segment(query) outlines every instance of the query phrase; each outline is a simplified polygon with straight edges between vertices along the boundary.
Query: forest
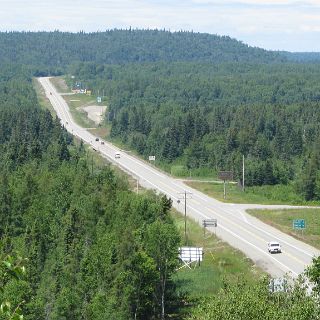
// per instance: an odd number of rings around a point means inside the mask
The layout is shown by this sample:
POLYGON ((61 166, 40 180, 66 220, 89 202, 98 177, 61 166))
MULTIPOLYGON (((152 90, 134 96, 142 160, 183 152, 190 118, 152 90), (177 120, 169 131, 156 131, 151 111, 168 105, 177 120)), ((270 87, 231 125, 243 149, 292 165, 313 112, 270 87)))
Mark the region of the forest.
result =
POLYGON ((70 72, 97 91, 105 93, 109 111, 106 121, 112 123, 111 136, 119 139, 134 149, 144 157, 153 154, 164 163, 179 163, 189 169, 205 167, 216 171, 227 170, 233 171, 235 178, 241 182, 242 156, 246 157, 246 185, 259 185, 294 184, 297 191, 307 200, 320 200, 319 120, 320 86, 318 79, 320 70, 320 64, 276 64, 222 63, 218 64, 181 62, 167 63, 156 63, 121 65, 100 65, 93 63, 80 63, 69 68, 70 72))
POLYGON ((258 48, 251 47, 230 37, 183 31, 179 32, 173 32, 162 30, 137 30, 133 29, 125 30, 112 29, 104 32, 88 33, 81 32, 76 34, 64 32, 0 32, 0 54, 2 58, 0 63, 5 64, 13 62, 24 65, 32 65, 35 69, 35 74, 39 75, 60 73, 64 73, 66 66, 76 62, 91 62, 113 64, 124 64, 137 62, 176 61, 202 61, 219 63, 229 61, 250 62, 265 62, 283 61, 287 58, 276 52, 271 52, 258 48))
POLYGON ((170 213, 171 201, 163 196, 147 192, 139 195, 133 193, 128 182, 108 165, 103 167, 92 166, 88 152, 82 143, 73 139, 50 112, 40 108, 32 83, 33 76, 69 74, 70 86, 76 81, 85 82, 95 93, 104 92, 109 109, 104 124, 111 127, 111 136, 134 149, 144 157, 152 153, 164 163, 179 163, 191 169, 205 167, 215 170, 233 170, 237 179, 241 180, 240 165, 242 154, 246 156, 248 185, 294 183, 307 200, 320 199, 319 103, 320 97, 319 66, 316 62, 294 63, 283 53, 253 48, 228 37, 196 33, 129 29, 88 34, 81 32, 77 34, 57 32, 0 32, 0 232, 0 319, 13 320, 30 319, 182 319, 319 319, 319 257, 305 275, 316 284, 311 295, 307 293, 305 284, 301 279, 287 292, 270 293, 267 278, 259 280, 255 286, 249 286, 240 279, 231 282, 227 280, 217 294, 194 299, 178 291, 174 276, 178 264, 177 253, 181 240, 170 213))
POLYGON ((0 84, 0 140, 0 233, 1 237, 0 256, 6 264, 0 265, 0 302, 9 301, 12 306, 10 316, 0 315, 0 319, 12 319, 12 313, 24 315, 24 319, 162 319, 177 300, 171 276, 177 265, 177 250, 180 240, 169 214, 171 203, 169 199, 151 194, 138 196, 129 189, 129 185, 108 167, 89 169, 87 154, 82 143, 75 144, 67 132, 61 127, 59 119, 53 119, 49 112, 40 109, 30 78, 17 68, 15 75, 13 70, 2 70, 0 84), (18 261, 25 261, 26 274, 21 281, 9 277, 17 268, 10 269, 18 261))

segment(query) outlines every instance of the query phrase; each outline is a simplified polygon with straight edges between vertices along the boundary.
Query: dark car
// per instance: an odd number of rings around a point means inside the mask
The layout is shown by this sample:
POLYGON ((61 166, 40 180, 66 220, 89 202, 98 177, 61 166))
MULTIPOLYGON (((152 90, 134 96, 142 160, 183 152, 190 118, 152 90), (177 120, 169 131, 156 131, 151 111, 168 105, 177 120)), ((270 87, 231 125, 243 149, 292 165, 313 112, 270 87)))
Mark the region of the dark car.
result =
POLYGON ((98 136, 95 140, 95 141, 99 141, 99 140, 98 136))

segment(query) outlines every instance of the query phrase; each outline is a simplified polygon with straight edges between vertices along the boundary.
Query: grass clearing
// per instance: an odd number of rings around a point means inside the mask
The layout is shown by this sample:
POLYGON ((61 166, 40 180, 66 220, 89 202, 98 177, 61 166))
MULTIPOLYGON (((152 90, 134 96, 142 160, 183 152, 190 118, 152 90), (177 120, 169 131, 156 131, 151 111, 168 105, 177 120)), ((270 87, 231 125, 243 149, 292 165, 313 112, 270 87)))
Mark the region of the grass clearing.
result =
POLYGON ((37 95, 37 99, 41 108, 49 110, 52 116, 55 116, 56 114, 56 113, 50 102, 48 98, 46 97, 45 92, 42 86, 36 78, 33 78, 32 83, 37 95))
POLYGON ((83 127, 90 128, 96 128, 97 125, 91 120, 88 118, 86 112, 80 108, 96 103, 95 102, 95 100, 92 96, 88 96, 84 94, 75 94, 73 95, 69 95, 63 96, 64 99, 67 103, 68 104, 73 118, 77 124, 83 127))
POLYGON ((223 199, 223 184, 212 183, 208 182, 188 181, 184 182, 191 187, 204 193, 220 201, 230 203, 241 203, 264 204, 282 204, 305 205, 319 205, 319 202, 305 202, 302 197, 295 192, 292 185, 257 186, 253 187, 247 187, 243 193, 242 189, 236 184, 226 183, 226 199, 223 199))
POLYGON ((320 208, 308 208, 302 209, 298 209, 269 210, 248 210, 248 213, 256 217, 266 223, 294 237, 319 249, 320 249, 320 208), (306 229, 302 232, 299 230, 293 230, 293 219, 304 219, 306 224, 306 229))
MULTIPOLYGON (((203 262, 194 269, 182 268, 175 274, 174 279, 180 292, 188 292, 190 296, 195 298, 210 295, 216 293, 221 287, 223 283, 223 279, 227 278, 236 281, 240 277, 250 283, 254 283, 256 279, 264 273, 254 265, 252 261, 239 251, 233 248, 213 235, 206 231, 206 237, 204 240, 203 229, 196 222, 188 218, 187 221, 187 226, 188 246, 204 247, 204 253, 203 262)), ((184 216, 172 209, 172 217, 183 239, 184 234, 184 216)))
POLYGON ((217 175, 216 171, 210 168, 202 167, 204 168, 199 168, 189 169, 184 165, 178 163, 176 164, 172 164, 168 165, 167 169, 170 174, 175 177, 179 178, 183 178, 201 180, 213 180, 213 179, 217 180, 217 175))
MULTIPOLYGON (((91 105, 96 103, 95 98, 91 96, 84 94, 73 94, 71 95, 66 95, 62 96, 68 105, 70 109, 71 114, 73 118, 77 124, 83 127, 91 128, 95 128, 96 124, 91 120, 87 116, 86 112, 80 108, 91 105)), ((55 87, 59 93, 69 93, 70 91, 65 81, 64 77, 52 77, 50 80, 55 87)))
POLYGON ((64 77, 60 76, 56 76, 58 77, 52 77, 50 80, 51 82, 55 87, 59 93, 69 93, 70 91, 70 90, 66 84, 64 77))

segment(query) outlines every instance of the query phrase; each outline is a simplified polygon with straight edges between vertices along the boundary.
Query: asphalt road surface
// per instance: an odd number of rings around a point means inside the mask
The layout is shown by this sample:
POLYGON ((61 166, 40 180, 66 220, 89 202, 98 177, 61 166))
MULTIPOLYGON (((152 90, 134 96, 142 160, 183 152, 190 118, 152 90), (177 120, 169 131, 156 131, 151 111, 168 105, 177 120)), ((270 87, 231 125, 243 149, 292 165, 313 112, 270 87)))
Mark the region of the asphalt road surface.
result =
POLYGON ((48 78, 38 78, 45 91, 47 96, 65 128, 71 133, 90 145, 103 156, 117 165, 137 179, 141 186, 165 194, 171 198, 176 209, 184 214, 184 192, 187 192, 186 213, 201 225, 204 219, 217 219, 217 228, 209 227, 208 231, 215 232, 218 237, 227 242, 232 246, 240 250, 256 264, 274 277, 280 277, 287 273, 294 277, 303 272, 306 266, 310 264, 313 256, 318 256, 320 251, 283 233, 276 229, 247 214, 245 209, 252 208, 283 208, 291 206, 248 205, 240 204, 225 204, 211 198, 156 169, 145 161, 138 159, 107 142, 103 146, 100 141, 95 141, 95 136, 75 123, 70 113, 68 105, 52 84, 48 78), (282 254, 270 254, 267 249, 267 243, 272 240, 280 242, 282 246, 282 254), (116 152, 120 152, 120 158, 115 158, 116 152))

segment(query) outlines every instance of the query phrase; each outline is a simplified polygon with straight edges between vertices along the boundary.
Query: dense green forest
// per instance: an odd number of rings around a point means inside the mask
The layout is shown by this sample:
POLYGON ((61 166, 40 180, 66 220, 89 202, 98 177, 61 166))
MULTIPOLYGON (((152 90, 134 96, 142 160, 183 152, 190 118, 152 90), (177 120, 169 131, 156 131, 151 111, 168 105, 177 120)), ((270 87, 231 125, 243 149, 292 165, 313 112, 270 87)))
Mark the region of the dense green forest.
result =
POLYGON ((320 136, 319 120, 320 86, 319 80, 320 64, 270 64, 224 63, 218 64, 181 62, 171 63, 160 63, 136 64, 118 66, 83 63, 70 67, 70 72, 80 79, 85 79, 88 86, 105 93, 110 110, 106 120, 112 122, 111 136, 119 138, 146 157, 152 153, 163 162, 183 164, 188 169, 204 167, 217 171, 222 170, 234 171, 236 179, 241 180, 242 154, 246 159, 246 185, 269 185, 294 183, 298 192, 302 193, 306 200, 320 199, 319 149, 318 144, 320 136))
MULTIPOLYGON (((168 213, 171 206, 170 200, 150 194, 138 196, 129 190, 129 186, 108 167, 89 169, 86 152, 82 144, 74 145, 71 138, 61 126, 59 119, 52 119, 50 113, 39 108, 30 78, 22 70, 10 68, 1 72, 0 89, 0 235, 1 239, 0 256, 4 260, 6 255, 16 256, 15 252, 28 259, 26 263, 26 274, 23 280, 9 279, 3 269, 8 263, 0 266, 0 302, 9 300, 14 309, 21 301, 20 311, 28 319, 158 319, 171 312, 177 300, 171 276, 177 265, 177 249, 180 239, 168 213)), ((0 319, 10 319, 1 314, 0 319)))

